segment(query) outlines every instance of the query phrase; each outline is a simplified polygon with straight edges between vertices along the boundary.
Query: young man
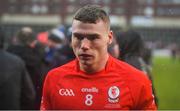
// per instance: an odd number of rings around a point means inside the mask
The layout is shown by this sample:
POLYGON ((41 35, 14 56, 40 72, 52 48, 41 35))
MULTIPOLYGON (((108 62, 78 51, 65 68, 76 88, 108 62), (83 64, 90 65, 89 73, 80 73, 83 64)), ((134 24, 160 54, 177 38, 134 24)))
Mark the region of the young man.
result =
POLYGON ((144 74, 140 71, 132 67, 127 64, 116 59, 109 55, 107 50, 109 44, 111 44, 113 38, 113 34, 110 30, 110 22, 109 17, 105 11, 98 6, 88 5, 78 10, 73 19, 72 26, 72 44, 73 50, 76 56, 75 60, 62 66, 57 68, 50 71, 47 76, 44 84, 43 95, 42 99, 41 110, 70 109, 76 110, 87 109, 106 110, 133 109, 156 109, 151 89, 151 83, 144 74))

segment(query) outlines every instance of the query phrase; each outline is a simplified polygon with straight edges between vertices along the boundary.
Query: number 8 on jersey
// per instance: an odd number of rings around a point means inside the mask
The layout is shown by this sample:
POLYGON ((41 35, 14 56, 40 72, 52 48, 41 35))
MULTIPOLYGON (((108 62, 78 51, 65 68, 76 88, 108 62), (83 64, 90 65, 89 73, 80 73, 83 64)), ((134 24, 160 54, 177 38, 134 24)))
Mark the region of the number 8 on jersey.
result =
POLYGON ((87 106, 91 106, 93 103, 92 98, 93 100, 93 95, 89 94, 88 93, 85 97, 85 103, 87 106))

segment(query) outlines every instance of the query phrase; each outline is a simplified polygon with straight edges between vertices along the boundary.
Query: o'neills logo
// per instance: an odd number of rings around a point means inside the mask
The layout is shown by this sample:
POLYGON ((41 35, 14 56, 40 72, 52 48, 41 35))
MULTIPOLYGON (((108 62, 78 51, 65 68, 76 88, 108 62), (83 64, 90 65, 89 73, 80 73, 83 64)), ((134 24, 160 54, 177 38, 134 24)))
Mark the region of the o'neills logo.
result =
POLYGON ((60 95, 63 96, 75 96, 75 95, 72 89, 60 89, 59 92, 60 95))
POLYGON ((117 103, 119 100, 120 91, 118 87, 117 86, 113 86, 109 88, 108 93, 108 97, 109 95, 108 101, 112 103, 117 103))
POLYGON ((92 88, 83 88, 82 87, 81 92, 88 92, 93 93, 91 92, 98 93, 99 90, 95 87, 90 87, 92 88))

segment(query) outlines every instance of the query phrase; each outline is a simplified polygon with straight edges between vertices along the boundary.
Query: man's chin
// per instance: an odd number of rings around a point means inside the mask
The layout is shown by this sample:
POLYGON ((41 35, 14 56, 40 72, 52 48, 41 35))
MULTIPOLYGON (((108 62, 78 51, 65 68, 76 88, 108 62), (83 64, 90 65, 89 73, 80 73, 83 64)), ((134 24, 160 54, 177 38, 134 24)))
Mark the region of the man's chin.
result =
POLYGON ((89 60, 80 60, 80 64, 86 66, 91 66, 92 62, 89 60))

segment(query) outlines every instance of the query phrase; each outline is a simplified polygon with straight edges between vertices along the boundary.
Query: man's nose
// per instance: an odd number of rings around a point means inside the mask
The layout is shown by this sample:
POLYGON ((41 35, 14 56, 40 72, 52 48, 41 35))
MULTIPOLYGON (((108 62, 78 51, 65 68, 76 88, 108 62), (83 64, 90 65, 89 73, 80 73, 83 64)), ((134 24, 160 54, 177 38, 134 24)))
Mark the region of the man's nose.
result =
POLYGON ((81 49, 86 50, 90 48, 90 41, 86 38, 84 38, 81 42, 81 49))

